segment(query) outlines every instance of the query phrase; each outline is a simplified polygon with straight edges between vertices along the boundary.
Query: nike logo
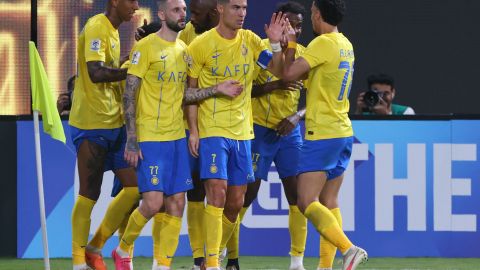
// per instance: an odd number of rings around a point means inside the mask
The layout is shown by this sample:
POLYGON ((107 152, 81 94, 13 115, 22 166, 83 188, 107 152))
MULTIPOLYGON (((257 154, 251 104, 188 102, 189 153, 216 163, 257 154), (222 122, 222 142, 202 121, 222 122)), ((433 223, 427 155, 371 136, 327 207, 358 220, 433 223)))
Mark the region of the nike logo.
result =
POLYGON ((216 254, 208 254, 209 257, 212 257, 218 255, 216 254))
POLYGON ((353 267, 355 260, 356 257, 358 253, 358 250, 357 250, 350 263, 346 270, 351 270, 353 267))
POLYGON ((217 53, 211 57, 214 59, 215 59, 221 56, 221 54, 219 53, 217 53))
POLYGON ((167 254, 166 258, 168 259, 172 259, 174 257, 172 256, 168 256, 167 254))
POLYGON ((161 56, 161 60, 165 60, 168 56, 169 55, 163 55, 165 56, 161 56))

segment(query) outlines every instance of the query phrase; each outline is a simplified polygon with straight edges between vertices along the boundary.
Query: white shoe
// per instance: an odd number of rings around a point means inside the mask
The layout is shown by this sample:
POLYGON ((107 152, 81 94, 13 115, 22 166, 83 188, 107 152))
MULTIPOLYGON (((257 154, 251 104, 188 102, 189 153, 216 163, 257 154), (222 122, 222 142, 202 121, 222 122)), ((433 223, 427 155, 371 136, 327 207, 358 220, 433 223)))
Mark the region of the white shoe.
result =
POLYGON ((201 270, 201 267, 196 265, 193 265, 191 269, 192 270, 201 270))
POLYGON ((354 246, 352 246, 343 257, 343 270, 355 270, 359 264, 364 263, 369 260, 368 259, 368 255, 366 251, 361 248, 354 246))
POLYGON ((227 265, 226 270, 238 270, 236 266, 234 265, 230 265, 232 266, 228 266, 227 265))
POLYGON ((290 265, 289 270, 305 270, 304 266, 303 265, 303 256, 291 256, 291 261, 290 265))
POLYGON ((157 259, 153 259, 152 268, 152 270, 156 270, 157 264, 158 264, 156 260, 157 259))
POLYGON ((82 265, 75 265, 73 266, 73 270, 93 270, 85 264, 80 264, 82 265))

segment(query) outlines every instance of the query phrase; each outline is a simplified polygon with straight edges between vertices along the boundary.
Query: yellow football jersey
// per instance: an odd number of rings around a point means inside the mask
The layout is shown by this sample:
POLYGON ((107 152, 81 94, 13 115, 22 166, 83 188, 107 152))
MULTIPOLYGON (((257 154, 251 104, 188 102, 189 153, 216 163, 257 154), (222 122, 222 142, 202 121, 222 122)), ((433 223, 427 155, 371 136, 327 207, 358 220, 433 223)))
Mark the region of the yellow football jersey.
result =
POLYGON ((308 46, 302 56, 307 62, 311 69, 309 73, 307 89, 306 133, 304 137, 308 140, 313 140, 348 137, 353 135, 353 131, 351 122, 348 116, 349 108, 349 103, 348 96, 351 88, 354 66, 354 54, 353 47, 349 40, 341 33, 324 34, 314 39, 308 46))
MULTIPOLYGON (((198 36, 195 31, 195 29, 192 23, 190 22, 189 21, 186 25, 185 29, 180 32, 178 38, 183 41, 186 45, 190 45, 191 42, 198 36)), ((188 123, 186 119, 186 114, 184 117, 184 123, 185 129, 189 130, 188 129, 188 123)))
POLYGON ((190 22, 188 22, 183 30, 179 33, 178 38, 183 41, 186 45, 190 45, 193 40, 198 36, 195 31, 195 29, 192 23, 190 22))
POLYGON ((104 62, 104 65, 112 68, 119 68, 120 54, 120 40, 118 32, 113 26, 104 14, 98 14, 88 20, 79 37, 77 47, 77 77, 75 81, 75 86, 73 94, 73 102, 69 120, 70 125, 74 126, 81 129, 111 129, 121 127, 124 123, 121 111, 121 99, 120 82, 104 83, 93 83, 90 79, 87 67, 87 62, 94 61, 99 61, 104 62))
POLYGON ((268 49, 259 37, 251 31, 242 29, 238 31, 237 35, 233 40, 224 39, 214 28, 197 37, 188 48, 189 60, 189 77, 197 78, 200 89, 210 87, 227 80, 237 80, 243 85, 244 90, 238 97, 234 98, 219 96, 205 100, 199 103, 199 109, 198 118, 200 138, 213 137, 222 137, 239 140, 248 140, 254 138, 252 122, 251 92, 255 65, 261 53, 268 49))
MULTIPOLYGON (((253 113, 253 117, 254 123, 271 129, 275 129, 281 120, 297 112, 297 109, 300 96, 300 91, 291 91, 279 89, 271 92, 271 93, 252 99, 253 113)), ((255 84, 260 85, 265 83, 280 80, 267 70, 260 70, 254 82, 255 84)), ((297 44, 296 57, 299 57, 306 48, 299 44, 297 44)), ((268 39, 264 39, 264 43, 269 45, 268 39)), ((257 68, 261 68, 257 66, 257 68)))
POLYGON ((139 41, 133 48, 130 56, 131 62, 130 66, 128 70, 128 74, 134 75, 142 79, 137 99, 137 109, 136 114, 137 134, 139 142, 150 141, 172 141, 185 137, 182 104, 186 79, 187 79, 186 46, 183 41, 169 42, 164 40, 154 33, 139 41))

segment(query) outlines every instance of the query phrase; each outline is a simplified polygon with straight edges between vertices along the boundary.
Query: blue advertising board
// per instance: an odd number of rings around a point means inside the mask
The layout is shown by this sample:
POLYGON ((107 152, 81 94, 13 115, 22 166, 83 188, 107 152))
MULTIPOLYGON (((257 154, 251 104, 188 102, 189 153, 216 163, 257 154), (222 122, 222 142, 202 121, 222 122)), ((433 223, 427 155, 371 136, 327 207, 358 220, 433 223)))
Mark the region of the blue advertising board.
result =
MULTIPOLYGON (((344 229, 354 243, 365 248, 372 257, 424 257, 480 257, 478 222, 480 214, 480 165, 479 156, 480 134, 480 120, 413 121, 359 120, 354 122, 355 138, 351 162, 347 170, 340 197, 340 205, 343 216, 344 229)), ((71 257, 71 211, 78 189, 78 177, 74 147, 69 138, 69 126, 64 124, 68 140, 66 146, 42 133, 41 141, 49 245, 51 257, 71 257)), ((288 220, 288 205, 276 170, 272 165, 268 182, 263 182, 257 199, 246 214, 241 227, 240 255, 269 256, 288 256, 289 247, 288 220)), ((21 121, 17 123, 18 149, 18 249, 17 256, 21 258, 38 258, 43 257, 36 180, 33 126, 32 121, 21 121)), ((94 233, 109 203, 113 177, 112 172, 105 172, 101 198, 94 209, 90 234, 94 233)), ((135 244, 135 256, 152 256, 151 228, 149 223, 135 244)), ((318 256, 319 238, 313 227, 309 226, 306 256, 318 256)), ((191 255, 185 219, 176 256, 187 256, 191 255)), ((106 257, 119 241, 115 235, 108 242, 104 250, 106 257)))

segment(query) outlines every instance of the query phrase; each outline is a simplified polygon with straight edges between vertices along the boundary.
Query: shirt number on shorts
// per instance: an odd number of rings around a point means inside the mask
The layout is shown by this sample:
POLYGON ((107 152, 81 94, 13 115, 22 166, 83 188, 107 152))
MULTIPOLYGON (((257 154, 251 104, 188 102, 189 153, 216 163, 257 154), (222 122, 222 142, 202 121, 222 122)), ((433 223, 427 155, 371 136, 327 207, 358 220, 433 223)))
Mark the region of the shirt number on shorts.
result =
POLYGON ((344 94, 348 84, 348 87, 347 98, 349 96, 353 80, 351 80, 349 85, 348 82, 350 76, 351 77, 353 78, 354 69, 353 66, 354 65, 353 61, 351 67, 349 61, 342 61, 339 66, 339 70, 346 70, 342 83, 340 91, 340 93, 337 99, 340 101, 344 99, 344 94))
POLYGON ((158 166, 149 166, 151 173, 151 175, 158 175, 158 166))

